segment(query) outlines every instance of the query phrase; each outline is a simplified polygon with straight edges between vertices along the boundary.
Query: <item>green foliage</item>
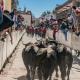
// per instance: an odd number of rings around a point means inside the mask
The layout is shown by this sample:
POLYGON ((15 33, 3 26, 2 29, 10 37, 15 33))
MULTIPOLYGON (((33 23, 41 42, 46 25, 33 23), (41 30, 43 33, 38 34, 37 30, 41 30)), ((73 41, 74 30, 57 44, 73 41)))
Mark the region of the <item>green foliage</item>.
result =
POLYGON ((45 17, 47 15, 51 13, 50 11, 44 11, 41 15, 41 17, 45 17))

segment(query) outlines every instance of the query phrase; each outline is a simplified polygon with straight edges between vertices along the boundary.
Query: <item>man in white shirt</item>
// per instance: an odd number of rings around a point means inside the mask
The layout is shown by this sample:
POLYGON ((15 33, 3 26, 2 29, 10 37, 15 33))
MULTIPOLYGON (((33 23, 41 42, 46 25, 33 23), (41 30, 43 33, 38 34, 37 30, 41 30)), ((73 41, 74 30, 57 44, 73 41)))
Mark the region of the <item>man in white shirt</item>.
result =
POLYGON ((68 14, 68 18, 67 18, 69 27, 71 30, 74 24, 73 23, 73 16, 70 14, 68 14))
POLYGON ((14 25, 15 29, 17 26, 17 22, 18 22, 17 18, 18 16, 17 12, 15 12, 13 17, 14 25))

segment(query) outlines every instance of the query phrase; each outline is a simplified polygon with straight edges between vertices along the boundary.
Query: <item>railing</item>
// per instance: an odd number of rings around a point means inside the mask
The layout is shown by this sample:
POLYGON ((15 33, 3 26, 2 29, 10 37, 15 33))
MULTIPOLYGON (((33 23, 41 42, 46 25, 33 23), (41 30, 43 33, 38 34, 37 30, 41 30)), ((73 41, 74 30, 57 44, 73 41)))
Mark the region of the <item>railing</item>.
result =
POLYGON ((13 40, 13 44, 11 44, 10 38, 8 34, 6 38, 5 41, 5 42, 0 41, 0 70, 1 70, 5 62, 12 53, 17 45, 19 41, 23 35, 25 31, 23 29, 22 33, 21 31, 13 31, 12 34, 13 40))

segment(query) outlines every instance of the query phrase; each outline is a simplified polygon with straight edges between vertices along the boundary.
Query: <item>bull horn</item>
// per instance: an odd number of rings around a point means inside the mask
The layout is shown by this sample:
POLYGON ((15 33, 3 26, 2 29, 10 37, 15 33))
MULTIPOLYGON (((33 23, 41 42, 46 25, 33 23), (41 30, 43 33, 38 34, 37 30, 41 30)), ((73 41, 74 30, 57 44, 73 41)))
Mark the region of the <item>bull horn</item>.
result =
POLYGON ((27 45, 23 43, 23 40, 22 43, 23 45, 27 45))
POLYGON ((31 42, 24 44, 22 40, 22 44, 26 46, 30 45, 31 43, 31 42))
POLYGON ((36 38, 37 41, 41 41, 39 40, 36 38))

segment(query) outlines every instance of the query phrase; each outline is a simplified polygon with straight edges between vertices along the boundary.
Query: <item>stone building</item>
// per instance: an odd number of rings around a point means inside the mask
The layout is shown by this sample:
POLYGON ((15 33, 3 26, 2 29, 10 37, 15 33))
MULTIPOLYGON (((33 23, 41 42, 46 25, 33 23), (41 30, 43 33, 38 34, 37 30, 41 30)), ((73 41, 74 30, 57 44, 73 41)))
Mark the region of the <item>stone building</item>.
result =
POLYGON ((72 8, 71 10, 72 6, 76 5, 74 6, 80 7, 80 0, 67 0, 64 4, 57 6, 55 9, 57 19, 59 19, 66 18, 68 13, 72 13, 71 12, 72 8))
POLYGON ((16 9, 18 4, 19 4, 18 0, 3 0, 4 4, 4 10, 12 11, 15 7, 16 9))
POLYGON ((4 0, 4 10, 12 11, 11 10, 11 1, 13 0, 4 0))
POLYGON ((32 22, 32 15, 31 11, 23 12, 25 11, 20 11, 20 13, 24 18, 24 23, 23 24, 27 26, 25 27, 30 26, 31 26, 32 22))

